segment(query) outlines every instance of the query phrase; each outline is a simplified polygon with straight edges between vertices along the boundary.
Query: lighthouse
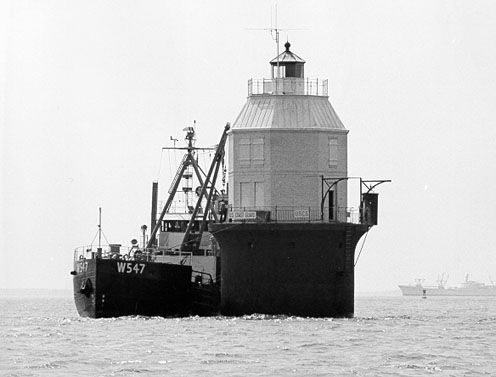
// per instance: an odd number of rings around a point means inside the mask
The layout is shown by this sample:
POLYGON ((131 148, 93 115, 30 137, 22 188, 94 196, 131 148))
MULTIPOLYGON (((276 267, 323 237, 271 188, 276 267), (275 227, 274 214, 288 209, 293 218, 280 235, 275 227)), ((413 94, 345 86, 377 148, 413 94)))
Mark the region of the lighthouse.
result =
MULTIPOLYGON (((248 98, 232 127, 228 140, 229 148, 228 152, 230 193, 229 201, 235 215, 251 210, 268 211, 275 215, 276 207, 280 216, 283 212, 289 217, 294 209, 301 218, 308 216, 308 220, 314 220, 322 215, 319 200, 322 194, 322 176, 331 177, 347 177, 347 131, 332 106, 328 99, 328 80, 308 79, 304 74, 305 61, 290 50, 291 45, 287 41, 284 51, 270 62, 271 72, 271 79, 251 79, 248 83, 248 98)), ((346 182, 341 182, 326 199, 324 210, 326 218, 344 220, 346 215, 347 199, 346 182)))
MULTIPOLYGON (((247 100, 233 124, 228 136, 229 221, 224 223, 211 224, 210 228, 220 246, 221 258, 221 313, 227 315, 238 315, 256 313, 314 316, 328 316, 351 317, 354 311, 354 278, 355 248, 360 238, 373 224, 369 220, 363 221, 363 209, 358 213, 347 207, 347 142, 348 133, 328 99, 328 80, 305 77, 305 61, 291 50, 291 45, 288 41, 283 52, 270 61, 270 79, 249 79, 247 100)), ((376 196, 369 195, 367 205, 377 205, 376 196)))

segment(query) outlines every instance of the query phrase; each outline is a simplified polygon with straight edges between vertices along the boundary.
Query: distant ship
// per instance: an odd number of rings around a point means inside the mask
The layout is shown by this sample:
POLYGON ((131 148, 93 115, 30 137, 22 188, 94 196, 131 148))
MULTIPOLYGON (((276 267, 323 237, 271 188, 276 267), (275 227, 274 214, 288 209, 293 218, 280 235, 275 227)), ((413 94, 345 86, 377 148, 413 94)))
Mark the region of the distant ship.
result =
POLYGON ((460 287, 445 287, 447 277, 443 276, 438 280, 438 284, 434 286, 423 285, 423 279, 416 279, 415 284, 409 285, 398 285, 401 291, 403 296, 461 296, 496 296, 496 284, 492 283, 489 285, 468 279, 468 273, 460 287))

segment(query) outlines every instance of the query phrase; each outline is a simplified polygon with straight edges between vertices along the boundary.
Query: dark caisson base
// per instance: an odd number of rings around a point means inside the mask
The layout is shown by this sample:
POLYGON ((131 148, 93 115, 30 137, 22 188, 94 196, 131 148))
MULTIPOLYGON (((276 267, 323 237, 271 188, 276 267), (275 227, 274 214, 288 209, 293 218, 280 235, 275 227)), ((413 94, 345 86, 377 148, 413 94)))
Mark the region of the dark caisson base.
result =
POLYGON ((210 225, 211 230, 219 243, 221 251, 221 313, 225 315, 240 315, 256 313, 322 317, 352 317, 354 313, 354 254, 356 245, 361 237, 368 229, 368 225, 337 223, 300 223, 296 224, 266 223, 225 223, 210 225))
POLYGON ((81 260, 76 263, 73 281, 75 304, 80 316, 96 318, 125 316, 127 315, 164 316, 210 315, 218 313, 219 299, 218 286, 199 286, 191 283, 192 273, 191 266, 149 262, 102 259, 81 260))

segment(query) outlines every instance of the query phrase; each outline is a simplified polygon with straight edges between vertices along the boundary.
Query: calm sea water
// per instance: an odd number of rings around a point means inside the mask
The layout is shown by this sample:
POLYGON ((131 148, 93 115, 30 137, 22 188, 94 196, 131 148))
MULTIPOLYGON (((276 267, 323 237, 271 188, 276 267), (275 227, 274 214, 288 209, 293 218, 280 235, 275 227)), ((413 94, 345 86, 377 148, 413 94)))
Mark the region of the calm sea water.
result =
POLYGON ((70 295, 39 293, 0 293, 0 376, 7 376, 228 376, 419 376, 428 375, 453 376, 496 376, 496 298, 462 298, 356 297, 356 317, 352 319, 318 319, 294 317, 254 315, 236 318, 230 317, 168 319, 136 317, 96 320, 79 318, 70 295))

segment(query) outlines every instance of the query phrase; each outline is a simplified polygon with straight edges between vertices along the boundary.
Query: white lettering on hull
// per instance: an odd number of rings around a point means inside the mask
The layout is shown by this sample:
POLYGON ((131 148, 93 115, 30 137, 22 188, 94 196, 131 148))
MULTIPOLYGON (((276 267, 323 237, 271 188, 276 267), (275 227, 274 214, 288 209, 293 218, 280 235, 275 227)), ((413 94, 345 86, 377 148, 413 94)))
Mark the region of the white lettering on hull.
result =
POLYGON ((131 273, 138 274, 142 274, 144 270, 146 265, 142 263, 124 262, 117 262, 117 271, 120 273, 133 274, 131 273))

